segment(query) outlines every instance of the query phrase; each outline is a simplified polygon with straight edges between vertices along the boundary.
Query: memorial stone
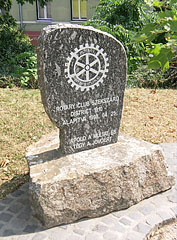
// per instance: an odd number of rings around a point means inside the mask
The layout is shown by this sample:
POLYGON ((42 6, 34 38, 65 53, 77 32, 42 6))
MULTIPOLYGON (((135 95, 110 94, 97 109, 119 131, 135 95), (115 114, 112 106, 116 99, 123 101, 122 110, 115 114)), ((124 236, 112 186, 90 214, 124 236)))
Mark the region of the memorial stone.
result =
POLYGON ((40 81, 43 104, 50 118, 60 130, 60 142, 58 138, 58 131, 43 137, 36 143, 30 146, 26 154, 30 172, 29 194, 33 213, 46 227, 51 227, 66 223, 70 223, 85 217, 98 217, 113 211, 125 209, 142 200, 173 187, 174 179, 168 171, 162 151, 158 146, 131 138, 119 135, 119 141, 117 142, 119 127, 121 118, 126 77, 126 56, 122 44, 110 35, 88 27, 68 25, 48 26, 42 30, 39 40, 38 51, 38 72, 40 81))
POLYGON ((60 129, 60 149, 62 153, 67 154, 89 149, 117 142, 118 134, 122 112, 124 92, 126 80, 126 56, 125 51, 121 43, 109 34, 92 28, 78 25, 62 24, 50 26, 43 29, 39 38, 38 51, 38 73, 40 82, 42 99, 45 109, 52 122, 60 129))

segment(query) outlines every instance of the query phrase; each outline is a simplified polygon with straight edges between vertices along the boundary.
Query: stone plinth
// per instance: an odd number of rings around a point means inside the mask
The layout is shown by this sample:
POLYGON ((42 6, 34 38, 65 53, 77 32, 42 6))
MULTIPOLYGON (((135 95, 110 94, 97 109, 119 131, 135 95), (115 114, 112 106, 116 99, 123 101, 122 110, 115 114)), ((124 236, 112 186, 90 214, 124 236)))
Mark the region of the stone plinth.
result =
POLYGON ((117 143, 65 156, 61 156, 58 147, 58 133, 54 132, 45 136, 37 143, 29 147, 27 154, 27 158, 30 170, 30 195, 33 214, 40 219, 45 226, 50 227, 65 223, 69 223, 85 217, 97 217, 111 212, 117 210, 125 209, 138 202, 153 195, 171 188, 174 183, 174 179, 168 172, 161 148, 159 146, 142 141, 129 137, 120 135, 117 143))

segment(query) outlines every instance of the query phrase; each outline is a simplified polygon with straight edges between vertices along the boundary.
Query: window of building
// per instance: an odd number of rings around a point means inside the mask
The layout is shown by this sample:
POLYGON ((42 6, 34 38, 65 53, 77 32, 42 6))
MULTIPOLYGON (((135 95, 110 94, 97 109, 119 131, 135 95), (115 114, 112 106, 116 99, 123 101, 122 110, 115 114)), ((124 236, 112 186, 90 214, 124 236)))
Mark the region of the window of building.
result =
POLYGON ((86 20, 87 18, 87 0, 71 0, 72 8, 72 20, 86 20))
POLYGON ((39 20, 43 20, 50 19, 52 18, 51 13, 51 2, 49 2, 45 5, 43 6, 45 7, 41 7, 38 1, 36 1, 37 7, 37 19, 39 20))

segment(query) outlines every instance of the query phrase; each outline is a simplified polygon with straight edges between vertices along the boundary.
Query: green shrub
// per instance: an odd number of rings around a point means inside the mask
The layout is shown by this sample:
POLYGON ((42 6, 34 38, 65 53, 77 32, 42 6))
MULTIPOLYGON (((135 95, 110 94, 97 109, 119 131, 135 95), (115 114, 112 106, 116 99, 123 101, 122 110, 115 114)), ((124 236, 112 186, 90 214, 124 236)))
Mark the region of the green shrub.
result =
POLYGON ((156 18, 156 13, 149 11, 147 6, 144 0, 100 0, 100 3, 96 9, 95 14, 91 20, 86 23, 86 25, 89 25, 107 32, 111 34, 119 40, 124 46, 127 54, 128 64, 128 72, 130 73, 136 70, 137 68, 144 59, 145 54, 145 47, 143 43, 138 43, 132 41, 133 36, 137 34, 138 31, 142 29, 145 24, 150 22, 154 22, 156 18))
POLYGON ((34 88, 38 87, 36 71, 37 73, 36 55, 34 51, 34 47, 30 42, 30 38, 18 29, 14 20, 10 15, 6 14, 1 16, 0 17, 0 87, 11 87, 15 86, 22 87, 34 88))
POLYGON ((177 55, 171 60, 170 64, 169 69, 166 70, 164 74, 165 78, 165 82, 166 81, 171 83, 171 88, 173 88, 177 89, 177 55))
POLYGON ((112 35, 122 43, 126 51, 128 64, 128 72, 130 73, 137 69, 137 68, 141 62, 144 58, 144 54, 145 50, 143 43, 136 43, 131 41, 131 39, 135 32, 128 30, 121 25, 117 25, 113 26, 110 28, 108 23, 104 21, 98 20, 93 20, 93 19, 88 21, 83 25, 91 26, 106 32, 112 35))
POLYGON ((163 1, 154 1, 153 6, 159 8, 159 12, 158 12, 156 21, 153 23, 146 24, 144 28, 143 28, 133 40, 137 42, 145 42, 147 47, 146 50, 149 55, 149 59, 148 64, 149 68, 156 69, 161 69, 163 72, 170 67, 170 63, 174 58, 177 54, 177 4, 176 0, 165 0, 163 1))
POLYGON ((145 88, 158 89, 160 88, 165 89, 169 88, 174 89, 177 87, 177 80, 175 75, 176 73, 176 71, 173 72, 173 73, 175 77, 173 79, 171 72, 170 73, 168 69, 164 74, 160 69, 149 69, 146 63, 145 65, 141 65, 137 70, 128 75, 127 86, 127 87, 132 88, 136 87, 137 88, 145 88))

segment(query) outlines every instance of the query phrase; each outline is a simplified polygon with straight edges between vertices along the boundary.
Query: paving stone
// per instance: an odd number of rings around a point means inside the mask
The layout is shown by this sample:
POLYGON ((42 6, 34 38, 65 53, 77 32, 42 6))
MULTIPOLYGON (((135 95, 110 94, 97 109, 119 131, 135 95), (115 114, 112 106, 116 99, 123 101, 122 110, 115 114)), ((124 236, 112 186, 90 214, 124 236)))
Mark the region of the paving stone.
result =
POLYGON ((126 231, 126 228, 122 225, 119 223, 117 223, 114 227, 110 228, 114 231, 121 232, 122 233, 126 231))
POLYGON ((157 212, 157 216, 158 214, 162 219, 163 222, 165 222, 173 218, 174 218, 174 213, 169 210, 168 212, 166 211, 161 211, 157 212))
POLYGON ((62 224, 64 225, 60 225, 60 228, 65 229, 67 229, 68 225, 66 224, 62 224))
POLYGON ((9 205, 13 200, 13 199, 8 197, 8 198, 0 201, 1 204, 5 205, 9 205))
POLYGON ((32 215, 31 207, 30 202, 27 202, 25 205, 25 210, 31 213, 29 214, 32 215))
POLYGON ((15 219, 17 218, 13 219, 10 223, 9 226, 14 229, 21 229, 21 230, 25 228, 26 225, 26 221, 22 220, 24 219, 15 219))
POLYGON ((29 190, 29 182, 25 183, 24 184, 20 186, 20 190, 24 190, 24 192, 28 192, 29 190))
POLYGON ((1 223, 0 223, 0 229, 3 229, 1 228, 5 225, 1 223))
MULTIPOLYGON (((31 235, 30 235, 24 234, 26 235, 19 235, 13 240, 31 240, 31 235)), ((10 240, 11 240, 11 239, 10 238, 10 240)))
POLYGON ((23 209, 23 205, 18 203, 14 203, 16 204, 13 204, 6 210, 14 214, 19 212, 23 209))
POLYGON ((131 225, 132 223, 130 220, 124 217, 119 220, 122 224, 127 225, 131 225))
POLYGON ((177 216, 177 206, 172 207, 171 209, 175 214, 176 218, 177 216))
POLYGON ((38 225, 35 231, 36 232, 43 232, 49 230, 47 229, 43 226, 42 225, 38 225))
POLYGON ((75 232, 76 234, 83 235, 84 235, 85 231, 83 229, 75 228, 74 227, 73 232, 75 232))
POLYGON ((29 216, 29 220, 28 221, 29 225, 41 226, 41 225, 40 221, 36 218, 32 216, 29 216))
POLYGON ((32 240, 43 240, 47 237, 46 234, 42 233, 36 233, 32 238, 32 240))
POLYGON ((53 240, 61 239, 62 240, 66 240, 66 239, 68 236, 69 235, 67 230, 66 230, 59 228, 56 227, 56 228, 51 229, 47 231, 48 237, 48 239, 53 240))
POLYGON ((85 238, 85 240, 102 240, 103 239, 101 235, 97 233, 93 232, 95 233, 88 233, 85 238))
POLYGON ((26 205, 21 211, 23 213, 25 213, 29 215, 27 216, 32 216, 31 208, 26 205))
POLYGON ((133 230, 141 233, 148 234, 151 229, 152 228, 148 225, 144 223, 140 223, 136 225, 133 230))
POLYGON ((141 213, 137 211, 136 212, 132 212, 128 214, 128 217, 134 220, 139 220, 145 217, 144 216, 142 213, 141 213))
POLYGON ((159 225, 162 221, 162 220, 159 215, 155 214, 151 214, 153 215, 148 216, 146 220, 146 223, 150 225, 152 229, 153 227, 154 229, 154 227, 159 225))
POLYGON ((0 204, 0 211, 1 211, 5 210, 6 206, 0 204))
POLYGON ((174 193, 173 195, 171 195, 167 197, 169 201, 173 203, 177 203, 177 197, 174 193))
POLYGON ((118 240, 118 235, 115 233, 110 231, 105 233, 104 232, 103 239, 108 240, 118 240))
POLYGON ((141 240, 145 239, 144 236, 144 234, 137 232, 133 231, 129 231, 125 239, 124 237, 124 240, 126 239, 127 240, 141 240))
POLYGON ((24 191, 19 189, 10 194, 11 197, 15 197, 15 198, 19 197, 24 194, 24 191))
POLYGON ((168 201, 166 197, 162 194, 158 195, 160 194, 157 195, 153 197, 152 197, 151 201, 156 207, 157 208, 164 206, 166 206, 166 205, 168 201))
POLYGON ((28 233, 34 233, 37 227, 36 225, 28 225, 24 228, 23 232, 28 233))
POLYGON ((174 195, 172 194, 176 192, 174 186, 172 188, 168 190, 163 192, 160 196, 162 198, 166 199, 167 203, 168 201, 168 196, 170 195, 174 195))
MULTIPOLYGON (((169 194, 170 194, 170 192, 174 193, 176 195, 177 192, 177 184, 172 187, 172 189, 169 191, 169 194)), ((176 182, 177 183, 177 182, 176 182)))
POLYGON ((65 239, 68 240, 83 240, 84 238, 80 236, 76 235, 78 236, 74 235, 76 236, 72 235, 70 236, 69 236, 65 239))
POLYGON ((148 204, 138 209, 139 211, 145 215, 147 215, 151 213, 151 212, 155 210, 155 208, 151 205, 153 204, 148 204))
POLYGON ((29 213, 25 211, 20 212, 17 216, 17 218, 25 220, 28 220, 30 217, 29 213))
POLYGON ((126 215, 126 211, 124 210, 120 210, 122 211, 113 212, 112 215, 118 218, 122 217, 122 216, 126 215))
POLYGON ((108 227, 102 224, 97 224, 92 230, 92 231, 101 232, 106 232, 108 229, 108 227))
POLYGON ((105 223, 105 224, 110 226, 111 225, 112 226, 117 224, 118 220, 117 218, 112 216, 113 215, 107 215, 103 217, 102 216, 101 222, 105 223))
MULTIPOLYGON (((0 236, 0 240, 2 239, 2 240, 6 239, 4 240, 19 240, 19 238, 18 237, 14 235, 15 236, 11 235, 8 235, 1 238, 0 236)), ((23 240, 25 240, 24 238, 23 240)))
POLYGON ((72 225, 74 226, 78 226, 76 227, 82 229, 87 230, 91 230, 91 228, 95 225, 94 222, 94 218, 93 221, 91 220, 80 221, 75 224, 72 225))
POLYGON ((3 231, 3 236, 9 236, 14 235, 14 231, 11 229, 7 229, 3 231))
POLYGON ((9 222, 13 216, 11 214, 7 213, 1 213, 0 216, 0 221, 7 222, 9 222))
POLYGON ((29 196, 23 196, 25 197, 20 197, 22 198, 18 199, 18 202, 26 206, 29 206, 30 205, 29 200, 29 196))

